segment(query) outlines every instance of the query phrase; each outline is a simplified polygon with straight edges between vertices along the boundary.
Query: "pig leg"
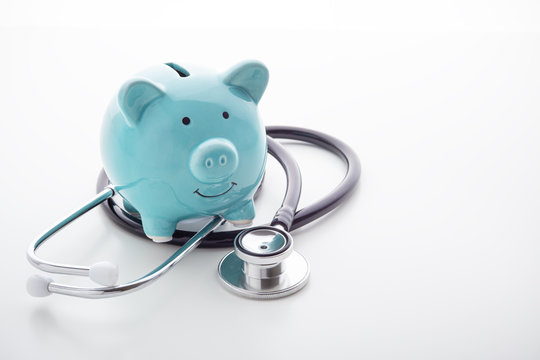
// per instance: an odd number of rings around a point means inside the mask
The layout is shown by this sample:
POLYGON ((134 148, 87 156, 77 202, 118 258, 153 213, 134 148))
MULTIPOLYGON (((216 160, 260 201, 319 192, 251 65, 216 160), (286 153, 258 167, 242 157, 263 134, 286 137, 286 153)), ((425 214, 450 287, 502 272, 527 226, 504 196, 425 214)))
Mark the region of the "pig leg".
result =
POLYGON ((143 226, 143 229, 147 237, 158 243, 162 242, 166 242, 172 240, 172 236, 176 229, 177 221, 164 218, 156 217, 151 217, 145 216, 141 213, 141 218, 143 226))
POLYGON ((224 218, 231 223, 236 226, 247 226, 251 224, 255 216, 255 212, 253 200, 247 201, 240 207, 223 214, 224 218))

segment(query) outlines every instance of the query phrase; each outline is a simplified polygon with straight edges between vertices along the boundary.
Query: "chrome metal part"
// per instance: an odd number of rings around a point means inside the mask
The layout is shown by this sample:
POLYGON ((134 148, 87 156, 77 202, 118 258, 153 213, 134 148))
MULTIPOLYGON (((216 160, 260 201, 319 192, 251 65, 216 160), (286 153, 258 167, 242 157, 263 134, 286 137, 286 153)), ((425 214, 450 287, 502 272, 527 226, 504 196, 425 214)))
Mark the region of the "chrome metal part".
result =
POLYGON ((71 286, 54 283, 50 283, 48 289, 51 293, 55 293, 86 298, 103 298, 123 295, 130 292, 141 289, 158 279, 162 275, 166 273, 184 257, 197 247, 201 243, 205 236, 222 224, 224 218, 216 216, 211 219, 209 223, 204 227, 184 245, 163 263, 147 274, 138 279, 131 282, 115 286, 95 288, 88 288, 71 286))
POLYGON ((221 261, 218 267, 218 273, 222 282, 227 289, 235 293, 246 297, 258 299, 269 299, 278 298, 293 294, 301 289, 307 284, 310 272, 308 263, 303 256, 293 250, 293 240, 289 233, 281 228, 266 226, 262 226, 246 230, 240 233, 235 240, 235 250, 226 255, 221 261))
POLYGON ((47 231, 28 247, 27 252, 27 259, 36 268, 46 272, 64 274, 84 276, 89 276, 90 266, 84 266, 65 264, 54 263, 40 258, 36 255, 35 251, 53 235, 70 223, 113 196, 115 192, 112 186, 106 187, 90 201, 81 208, 77 210, 64 219, 47 231))
MULTIPOLYGON (((209 233, 222 224, 224 220, 221 216, 215 216, 197 233, 184 245, 160 265, 150 272, 136 280, 116 286, 97 287, 93 288, 81 287, 67 285, 51 282, 47 285, 47 289, 50 293, 54 293, 85 298, 104 298, 118 296, 141 289, 150 284, 167 272, 173 267, 185 256, 197 247, 209 233)), ((58 265, 49 263, 39 259, 35 256, 34 251, 40 244, 38 243, 30 248, 28 253, 29 258, 36 267, 45 271, 58 273, 82 275, 74 272, 72 266, 64 266, 58 267, 58 265), (47 266, 38 266, 38 264, 44 264, 47 266), (40 260, 37 265, 35 259, 40 260), (68 271, 60 269, 70 269, 68 271)), ((44 239, 56 232, 51 230, 44 239)), ((59 229, 65 225, 54 227, 59 229)))

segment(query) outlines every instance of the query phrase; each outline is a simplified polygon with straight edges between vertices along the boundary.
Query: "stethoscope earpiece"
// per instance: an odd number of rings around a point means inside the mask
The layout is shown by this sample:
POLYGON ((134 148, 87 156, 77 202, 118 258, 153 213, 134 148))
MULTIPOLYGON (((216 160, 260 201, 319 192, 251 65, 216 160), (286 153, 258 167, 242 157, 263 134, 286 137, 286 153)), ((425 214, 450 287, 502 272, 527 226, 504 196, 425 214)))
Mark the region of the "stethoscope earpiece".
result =
MULTIPOLYGON (((117 284, 119 273, 117 265, 107 261, 101 261, 89 266, 86 275, 93 281, 98 284, 111 287, 117 284)), ((50 277, 39 274, 34 274, 27 279, 27 290, 30 295, 36 297, 44 297, 50 295, 49 285, 55 281, 50 277)), ((73 273, 71 272, 63 271, 63 273, 73 273)), ((80 273, 77 275, 85 275, 80 273)))
POLYGON ((239 295, 250 298, 263 299, 270 299, 288 296, 302 289, 308 282, 310 270, 308 263, 304 257, 293 250, 293 240, 290 234, 277 226, 258 226, 243 231, 235 238, 233 250, 222 259, 218 267, 218 273, 221 280, 227 289, 239 295))

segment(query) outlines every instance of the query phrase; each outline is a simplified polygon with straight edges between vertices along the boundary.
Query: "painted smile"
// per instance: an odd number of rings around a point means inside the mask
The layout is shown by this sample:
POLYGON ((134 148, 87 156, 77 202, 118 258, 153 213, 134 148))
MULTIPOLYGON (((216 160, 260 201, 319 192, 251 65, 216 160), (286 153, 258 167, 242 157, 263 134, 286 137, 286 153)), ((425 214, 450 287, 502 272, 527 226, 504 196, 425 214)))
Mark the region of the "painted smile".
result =
POLYGON ((233 182, 231 182, 231 187, 224 192, 216 195, 205 195, 199 192, 199 189, 197 189, 193 192, 196 194, 197 194, 202 197, 207 198, 213 198, 221 196, 229 192, 237 183, 233 182))

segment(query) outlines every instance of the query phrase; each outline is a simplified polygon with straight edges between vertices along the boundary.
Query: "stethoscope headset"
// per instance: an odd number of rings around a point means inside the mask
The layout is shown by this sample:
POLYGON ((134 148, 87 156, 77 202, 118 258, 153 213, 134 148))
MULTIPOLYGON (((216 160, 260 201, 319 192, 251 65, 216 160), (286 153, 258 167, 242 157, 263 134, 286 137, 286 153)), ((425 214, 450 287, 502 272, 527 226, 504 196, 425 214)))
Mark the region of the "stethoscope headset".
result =
MULTIPOLYGON (((127 206, 127 187, 111 183, 105 168, 99 175, 97 183, 97 195, 79 209, 52 227, 28 247, 27 259, 36 268, 49 273, 53 273, 86 276, 103 287, 83 287, 61 284, 46 276, 34 275, 29 278, 27 288, 31 295, 41 297, 53 293, 86 298, 103 298, 121 295, 143 288, 159 278, 197 247, 215 248, 220 247, 235 247, 221 261, 218 267, 219 278, 226 288, 237 294, 251 298, 266 299, 277 298, 289 295, 303 288, 309 279, 310 270, 306 259, 294 250, 291 232, 321 217, 334 209, 348 198, 360 178, 360 163, 355 153, 347 144, 327 134, 304 128, 285 126, 268 126, 263 140, 268 153, 277 160, 285 172, 287 185, 282 204, 268 225, 251 227, 241 230, 214 231, 227 221, 222 213, 201 213, 200 216, 207 216, 208 222, 197 232, 175 229, 168 243, 180 245, 179 249, 160 265, 145 275, 135 280, 118 285, 118 268, 110 262, 99 262, 89 266, 83 266, 55 263, 39 258, 36 252, 49 238, 74 220, 101 204, 111 219, 121 227, 136 235, 148 238, 140 214, 131 206, 127 206), (298 209, 302 184, 301 174, 297 163, 290 154, 276 139, 285 139, 308 143, 327 150, 339 156, 345 162, 347 169, 344 178, 334 190, 311 205, 298 209)), ((255 107, 266 86, 267 78, 266 68, 259 62, 246 62, 235 67, 225 75, 217 78, 229 88, 240 89, 249 95, 255 107), (244 79, 261 78, 260 73, 266 74, 258 85, 244 79)), ((170 63, 163 67, 157 67, 146 73, 147 77, 170 76, 165 68, 171 68, 182 77, 192 75, 183 68, 170 63)), ((127 104, 140 104, 146 93, 140 90, 140 79, 138 91, 127 104)), ((261 189, 262 179, 261 175, 247 195, 253 197, 261 189)), ((231 158, 237 155, 225 151, 226 147, 205 149, 207 155, 219 150, 231 158)), ((207 159, 203 166, 204 171, 214 171, 207 159)), ((131 110, 120 107, 123 115, 128 116, 131 110)), ((191 151, 190 161, 196 156, 191 151)), ((239 167, 233 171, 242 171, 239 167)))

